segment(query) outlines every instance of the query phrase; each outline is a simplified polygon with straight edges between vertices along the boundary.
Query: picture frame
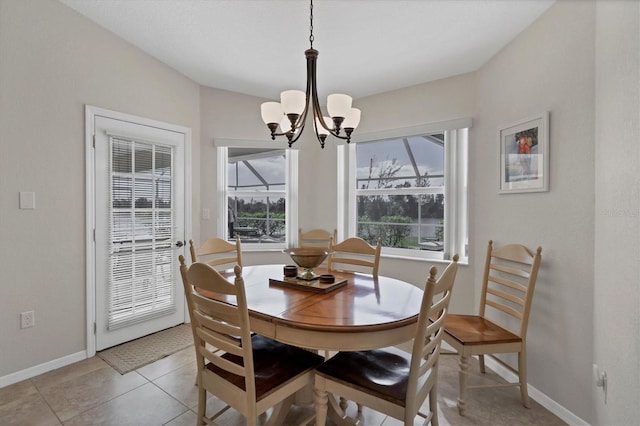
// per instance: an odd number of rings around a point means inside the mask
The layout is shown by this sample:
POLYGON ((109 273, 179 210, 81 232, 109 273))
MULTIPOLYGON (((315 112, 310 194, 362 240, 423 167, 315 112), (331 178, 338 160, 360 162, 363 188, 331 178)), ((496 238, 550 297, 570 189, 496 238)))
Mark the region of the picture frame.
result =
POLYGON ((499 194, 535 192, 545 192, 549 190, 549 112, 546 111, 537 115, 521 120, 499 129, 500 151, 500 179, 499 194))

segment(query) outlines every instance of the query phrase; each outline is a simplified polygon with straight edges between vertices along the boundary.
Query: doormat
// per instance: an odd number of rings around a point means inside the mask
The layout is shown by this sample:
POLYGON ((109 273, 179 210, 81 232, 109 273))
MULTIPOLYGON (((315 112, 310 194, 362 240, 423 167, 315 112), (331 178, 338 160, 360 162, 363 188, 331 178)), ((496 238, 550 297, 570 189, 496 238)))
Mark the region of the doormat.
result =
POLYGON ((96 353, 96 355, 110 365, 120 373, 125 374, 193 345, 193 336, 190 324, 182 324, 105 350, 96 353))

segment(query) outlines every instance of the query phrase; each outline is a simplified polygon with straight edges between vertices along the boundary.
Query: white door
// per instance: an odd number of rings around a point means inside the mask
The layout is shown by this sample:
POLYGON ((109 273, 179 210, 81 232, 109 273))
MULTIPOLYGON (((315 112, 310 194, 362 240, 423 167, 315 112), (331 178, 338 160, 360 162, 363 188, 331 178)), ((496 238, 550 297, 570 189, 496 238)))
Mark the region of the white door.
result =
POLYGON ((95 147, 95 344, 96 350, 101 350, 184 322, 184 295, 179 270, 178 255, 185 253, 185 173, 184 160, 186 134, 122 119, 117 119, 94 115, 95 147))

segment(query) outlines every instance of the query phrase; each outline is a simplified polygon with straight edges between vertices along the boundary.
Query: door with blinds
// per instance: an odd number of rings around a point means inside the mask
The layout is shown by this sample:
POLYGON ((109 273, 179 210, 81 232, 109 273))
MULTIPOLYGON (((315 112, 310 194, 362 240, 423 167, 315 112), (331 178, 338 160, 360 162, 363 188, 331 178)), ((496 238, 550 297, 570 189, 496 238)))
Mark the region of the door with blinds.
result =
POLYGON ((96 350, 101 350, 184 322, 184 297, 178 265, 178 255, 184 253, 185 172, 184 161, 185 134, 178 132, 111 118, 95 116, 95 269, 96 319, 95 328, 96 350))

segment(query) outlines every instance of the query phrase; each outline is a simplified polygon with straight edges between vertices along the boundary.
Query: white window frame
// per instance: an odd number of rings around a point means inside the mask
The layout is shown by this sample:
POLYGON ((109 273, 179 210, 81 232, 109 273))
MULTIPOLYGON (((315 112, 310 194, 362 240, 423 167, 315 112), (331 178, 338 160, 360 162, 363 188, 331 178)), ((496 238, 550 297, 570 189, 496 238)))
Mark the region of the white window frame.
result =
MULTIPOLYGON (((286 190, 269 191, 269 194, 278 193, 285 196, 285 226, 286 238, 284 243, 242 243, 243 250, 252 251, 279 251, 290 246, 297 237, 298 221, 298 150, 287 147, 286 143, 275 142, 268 149, 285 151, 286 170, 285 174, 286 182, 286 190)), ((227 221, 228 197, 229 199, 227 170, 228 158, 228 151, 229 147, 240 148, 265 148, 265 141, 260 141, 224 139, 216 141, 217 167, 217 235, 227 235, 228 230, 227 221)), ((256 194, 262 191, 247 191, 247 194, 256 194)), ((242 192, 234 192, 234 195, 242 195, 242 192)))
MULTIPOLYGON (((373 193, 377 190, 357 190, 356 185, 356 144, 358 143, 439 133, 445 133, 445 156, 444 185, 445 203, 444 220, 445 224, 444 235, 444 250, 440 252, 424 250, 382 247, 382 256, 393 257, 436 260, 449 260, 455 254, 459 254, 461 262, 468 262, 468 206, 467 202, 468 190, 468 130, 472 124, 471 118, 463 118, 449 121, 361 134, 353 137, 350 145, 342 144, 338 148, 338 240, 357 235, 357 214, 356 201, 358 193, 373 193)), ((432 188, 417 188, 401 189, 402 193, 423 194, 440 192, 437 187, 432 188)))

